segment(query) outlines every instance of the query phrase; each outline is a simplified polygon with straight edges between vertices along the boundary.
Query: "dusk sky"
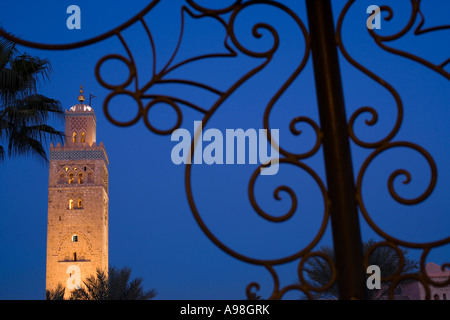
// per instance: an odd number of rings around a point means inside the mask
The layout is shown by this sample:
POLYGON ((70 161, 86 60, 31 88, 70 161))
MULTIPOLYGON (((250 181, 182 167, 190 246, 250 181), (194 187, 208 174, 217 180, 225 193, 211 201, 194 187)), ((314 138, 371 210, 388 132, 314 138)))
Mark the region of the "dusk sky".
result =
MULTIPOLYGON (((97 81, 95 71, 97 61, 109 54, 129 55, 115 36, 95 44, 72 50, 41 50, 18 46, 19 51, 51 60, 50 81, 41 82, 39 92, 60 101, 65 110, 75 105, 82 83, 88 104, 90 92, 95 96, 91 103, 97 118, 97 143, 104 142, 109 159, 109 266, 132 268, 132 277, 143 277, 145 289, 155 288, 159 293, 155 299, 246 299, 245 289, 252 281, 260 284, 259 295, 266 299, 273 291, 273 280, 265 267, 244 262, 227 254, 205 235, 195 220, 188 202, 185 184, 185 166, 172 163, 171 152, 177 143, 169 135, 158 135, 148 130, 142 118, 131 126, 119 127, 108 121, 103 110, 103 101, 112 92, 97 81)), ((404 198, 415 198, 427 189, 430 179, 430 167, 418 151, 401 147, 385 151, 371 163, 363 180, 363 199, 372 219, 383 231, 401 240, 418 243, 449 239, 450 233, 450 154, 449 135, 450 102, 449 63, 445 67, 446 77, 418 63, 385 51, 376 45, 366 26, 367 6, 390 4, 395 14, 389 22, 382 19, 379 35, 396 34, 407 25, 411 10, 410 1, 372 1, 361 0, 352 5, 344 20, 342 33, 347 52, 359 63, 390 84, 402 99, 404 110, 402 126, 392 141, 407 141, 423 147, 434 159, 439 174, 433 193, 423 202, 412 206, 397 203, 390 195, 387 186, 390 174, 399 168, 411 172, 411 182, 403 185, 404 177, 400 176, 394 181, 395 191, 404 198)), ((289 195, 281 191, 279 202, 272 194, 279 185, 288 185, 297 195, 298 207, 291 219, 281 223, 269 222, 257 214, 249 201, 248 188, 250 177, 260 164, 244 164, 201 164, 191 166, 191 185, 196 208, 210 231, 226 246, 238 253, 256 259, 276 259, 290 256, 308 245, 319 231, 324 218, 324 202, 319 186, 307 172, 291 165, 281 164, 275 176, 258 176, 254 190, 256 201, 263 210, 275 216, 284 215, 292 205, 289 195)), ((38 158, 23 157, 6 158, 0 165, 0 299, 45 299, 47 211, 49 165, 38 158)), ((263 129, 264 110, 272 98, 300 64, 304 55, 305 41, 302 32, 291 16, 273 5, 251 5, 236 16, 235 33, 241 43, 250 50, 263 53, 272 47, 273 39, 268 30, 261 29, 262 38, 252 36, 252 28, 256 23, 265 22, 273 26, 280 36, 280 46, 267 66, 237 89, 212 115, 204 129, 216 128, 225 135, 226 129, 263 129)), ((2 1, 0 8, 0 25, 20 39, 47 44, 65 44, 93 38, 118 26, 131 18, 149 3, 145 0, 121 1, 37 1, 2 1), (81 30, 69 30, 66 24, 70 4, 81 7, 81 30)), ((183 0, 161 0, 145 17, 155 43, 156 61, 144 29, 140 23, 132 25, 122 33, 136 62, 140 88, 150 81, 155 60, 156 73, 187 59, 213 53, 227 53, 224 43, 226 31, 218 21, 209 17, 195 19, 181 9, 184 4, 193 12, 199 13, 183 0), (170 62, 180 36, 182 15, 184 19, 184 32, 179 51, 170 62)), ((370 114, 362 114, 355 122, 355 134, 365 141, 377 141, 388 135, 397 120, 397 105, 391 93, 352 65, 340 54, 342 78, 348 119, 359 107, 370 106, 378 111, 378 124, 367 126, 370 114)), ((269 121, 270 129, 279 129, 280 147, 298 154, 312 149, 315 141, 314 131, 305 123, 298 124, 301 135, 295 136, 288 130, 291 120, 299 116, 309 117, 319 124, 311 56, 306 67, 275 103, 269 121)), ((203 59, 182 65, 168 73, 165 79, 179 79, 195 81, 224 92, 249 71, 265 62, 265 58, 251 57, 238 50, 228 37, 227 43, 236 50, 238 56, 203 59)), ((385 44, 411 53, 438 65, 450 58, 450 29, 414 36, 414 29, 421 23, 418 18, 411 31, 399 40, 385 44)), ((217 94, 199 87, 182 84, 165 83, 149 88, 148 94, 170 96, 187 101, 204 110, 210 110, 218 98, 217 94)), ((425 19, 424 28, 449 25, 450 1, 427 0, 421 6, 425 19)), ((177 121, 176 111, 168 105, 159 103, 148 112, 150 124, 162 130, 170 129, 177 121)), ((114 119, 125 122, 134 118, 137 111, 136 102, 128 96, 119 96, 111 100, 109 111, 114 119)), ((105 62, 100 74, 107 83, 118 84, 124 82, 129 75, 125 64, 117 60, 105 62)), ((184 104, 179 104, 182 115, 181 127, 193 133, 195 121, 201 121, 205 114, 184 104)), ((275 267, 283 287, 296 281, 298 260, 275 267)), ((363 162, 374 151, 351 143, 355 178, 363 162)), ((450 263, 450 247, 449 243, 431 251, 426 260, 439 264, 450 263)), ((322 148, 315 155, 304 160, 326 184, 322 148)), ((305 2, 289 0, 280 2, 291 9, 308 28, 305 2)), ((360 215, 362 240, 381 240, 360 215)), ((323 245, 332 246, 330 224, 314 251, 323 245)), ((346 0, 333 0, 334 19, 337 20, 346 0)), ((422 250, 408 249, 410 258, 419 260, 422 250)), ((214 1, 214 8, 225 7, 234 1, 214 1)), ((285 299, 298 299, 300 292, 290 292, 285 299)), ((51 122, 58 130, 64 130, 63 122, 51 122)), ((126 89, 135 91, 134 80, 126 89)), ((211 2, 204 0, 196 3, 206 6, 211 2)))

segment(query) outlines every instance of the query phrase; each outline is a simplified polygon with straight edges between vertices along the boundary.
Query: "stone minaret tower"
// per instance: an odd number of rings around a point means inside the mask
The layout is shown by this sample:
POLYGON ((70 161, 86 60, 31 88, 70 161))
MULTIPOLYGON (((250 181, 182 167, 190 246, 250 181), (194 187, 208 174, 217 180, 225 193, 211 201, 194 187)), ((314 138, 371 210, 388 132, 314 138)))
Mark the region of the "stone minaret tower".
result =
POLYGON ((48 204, 47 245, 46 290, 54 290, 59 283, 66 288, 66 298, 72 290, 82 287, 85 278, 96 274, 97 268, 107 271, 108 265, 108 157, 103 143, 96 144, 96 119, 93 109, 84 103, 85 98, 81 87, 78 104, 72 106, 65 116, 65 133, 66 137, 64 147, 59 144, 55 147, 51 144, 50 153, 48 204))

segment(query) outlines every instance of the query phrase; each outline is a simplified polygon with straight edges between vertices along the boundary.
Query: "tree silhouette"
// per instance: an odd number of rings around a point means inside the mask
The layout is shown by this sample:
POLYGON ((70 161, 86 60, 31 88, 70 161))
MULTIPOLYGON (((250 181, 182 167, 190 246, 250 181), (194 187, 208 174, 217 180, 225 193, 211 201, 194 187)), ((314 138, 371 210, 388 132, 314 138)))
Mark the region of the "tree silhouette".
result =
POLYGON ((25 53, 20 53, 15 47, 15 43, 5 38, 0 36, 0 142, 6 143, 5 148, 0 144, 0 161, 4 160, 6 154, 12 156, 33 154, 47 161, 47 155, 43 145, 50 139, 56 138, 62 142, 64 137, 64 133, 55 129, 46 123, 51 115, 59 119, 64 119, 64 112, 58 101, 36 93, 39 81, 48 77, 51 66, 48 60, 31 56, 25 53))
MULTIPOLYGON (((368 265, 377 265, 380 269, 382 278, 393 275, 398 270, 400 262, 400 257, 394 249, 388 246, 378 246, 371 251, 368 260, 368 265)), ((332 269, 328 262, 324 259, 318 256, 313 256, 306 261, 303 270, 304 273, 307 277, 307 283, 314 287, 324 287, 330 282, 332 275, 332 269)), ((339 295, 337 283, 335 282, 331 287, 321 292, 314 292, 313 299, 338 299, 339 295)), ((400 249, 404 259, 404 265, 401 274, 406 274, 418 269, 418 262, 407 257, 408 250, 400 249)), ((367 290, 369 299, 378 299, 387 293, 388 282, 383 282, 381 289, 377 289, 367 290)), ((334 263, 335 259, 334 250, 328 246, 322 246, 319 250, 319 252, 329 257, 334 263)), ((369 240, 363 243, 363 253, 364 257, 376 243, 374 240, 369 240)), ((296 284, 301 284, 300 280, 296 280, 296 284)))
POLYGON ((46 300, 64 300, 65 288, 59 283, 57 287, 53 290, 46 290, 46 300))
POLYGON ((70 300, 148 300, 153 298, 157 295, 157 291, 153 289, 145 291, 142 285, 143 279, 140 277, 134 279, 130 282, 131 268, 125 267, 119 270, 113 267, 108 270, 108 272, 98 269, 96 276, 91 276, 84 281, 84 286, 80 289, 76 290, 71 293, 70 300))
MULTIPOLYGON (((142 285, 143 279, 140 277, 134 279, 130 282, 131 272, 131 268, 125 267, 119 270, 113 267, 110 267, 108 272, 98 269, 96 275, 93 275, 86 279, 82 288, 72 291, 69 297, 69 300, 148 300, 153 298, 157 295, 157 291, 153 289, 145 291, 142 285)), ((46 290, 46 300, 64 300, 65 288, 59 283, 55 290, 46 290)))

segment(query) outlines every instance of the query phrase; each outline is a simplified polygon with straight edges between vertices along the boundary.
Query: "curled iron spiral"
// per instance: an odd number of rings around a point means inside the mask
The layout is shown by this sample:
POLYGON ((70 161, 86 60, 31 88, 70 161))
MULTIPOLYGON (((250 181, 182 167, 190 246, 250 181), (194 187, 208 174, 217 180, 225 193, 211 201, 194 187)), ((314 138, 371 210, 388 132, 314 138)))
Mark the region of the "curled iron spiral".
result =
MULTIPOLYGON (((356 198, 363 217, 372 229, 386 241, 378 243, 371 247, 366 258, 366 265, 369 254, 379 247, 386 245, 396 252, 399 258, 399 266, 395 273, 381 280, 388 284, 389 299, 394 299, 394 291, 402 282, 410 280, 418 281, 425 289, 425 298, 430 300, 430 290, 429 286, 442 287, 450 284, 450 277, 445 281, 437 283, 428 276, 425 269, 425 263, 428 253, 433 249, 450 243, 450 237, 426 243, 421 243, 401 240, 394 237, 385 231, 374 222, 365 203, 362 191, 364 178, 368 168, 379 155, 394 149, 405 148, 416 151, 419 155, 425 159, 430 169, 430 179, 428 184, 420 195, 414 198, 407 199, 399 195, 394 186, 394 181, 401 176, 405 177, 403 184, 410 184, 412 175, 408 170, 398 169, 390 174, 387 183, 389 193, 394 200, 403 205, 416 205, 426 200, 432 193, 437 183, 437 166, 431 155, 422 147, 412 142, 398 141, 393 141, 400 129, 403 120, 404 106, 399 94, 389 83, 356 61, 346 50, 342 36, 342 27, 344 19, 355 0, 349 0, 341 12, 337 22, 336 38, 338 47, 346 60, 357 69, 372 79, 387 90, 394 98, 397 108, 397 117, 393 127, 384 138, 374 142, 364 141, 355 134, 354 127, 357 118, 365 113, 370 115, 370 119, 365 121, 366 125, 373 126, 378 122, 378 114, 375 108, 367 106, 360 107, 349 117, 349 136, 358 146, 368 149, 373 149, 372 153, 365 159, 358 172, 356 184, 356 198), (405 256, 400 247, 419 249, 423 250, 421 255, 419 272, 414 274, 403 274, 405 256)), ((424 22, 424 16, 420 10, 420 0, 411 0, 411 16, 406 26, 400 31, 393 35, 387 36, 378 35, 375 30, 367 29, 370 35, 379 47, 393 54, 401 56, 423 65, 449 79, 449 73, 444 70, 444 66, 448 63, 449 59, 438 65, 432 63, 418 56, 387 46, 385 42, 396 40, 407 34, 420 16, 421 20, 414 32, 415 36, 429 32, 450 29, 450 26, 440 26, 426 29, 422 29, 424 22)), ((380 11, 389 13, 384 20, 391 20, 394 13, 392 8, 388 6, 381 6, 380 11)), ((442 271, 449 265, 443 264, 442 271)))
MULTIPOLYGON (((96 79, 102 86, 110 91, 103 103, 104 114, 111 123, 123 127, 131 126, 142 119, 146 127, 152 132, 159 135, 169 135, 181 126, 185 107, 202 115, 202 129, 206 126, 215 113, 236 90, 268 66, 276 55, 281 41, 276 26, 261 22, 254 24, 251 29, 252 36, 257 39, 268 33, 272 40, 272 45, 264 50, 255 51, 239 40, 235 22, 241 13, 257 6, 266 6, 282 12, 293 21, 303 37, 305 48, 299 55, 297 65, 271 98, 264 110, 262 124, 267 133, 267 140, 272 144, 270 120, 274 107, 286 91, 305 69, 310 57, 310 36, 304 23, 293 10, 280 2, 265 0, 237 0, 223 8, 217 9, 206 8, 191 0, 187 0, 181 11, 181 28, 176 48, 161 70, 156 69, 156 46, 150 29, 144 18, 150 11, 156 9, 160 0, 153 0, 136 15, 121 25, 99 36, 80 42, 59 45, 43 44, 17 38, 0 30, 2 36, 27 47, 50 50, 67 50, 84 47, 117 36, 127 55, 111 53, 106 55, 97 62, 95 69, 96 79), (218 58, 230 59, 242 55, 263 61, 245 73, 224 91, 207 84, 189 80, 170 78, 172 72, 191 63, 218 58), (223 41, 224 52, 200 55, 174 63, 184 35, 184 27, 186 14, 194 19, 211 18, 226 32, 223 41), (153 68, 150 80, 142 84, 138 74, 138 67, 123 32, 134 24, 141 24, 150 43, 153 68), (175 96, 150 94, 148 90, 156 85, 174 83, 203 89, 214 95, 216 99, 209 109, 175 96), (110 111, 111 101, 118 96, 127 96, 137 104, 133 119, 123 120, 114 118, 110 111), (114 85, 105 80, 101 75, 102 66, 111 60, 121 62, 128 68, 128 76, 122 83, 114 85), (176 117, 175 123, 168 128, 160 129, 151 121, 150 112, 157 105, 162 105, 175 111, 176 117)), ((393 183, 398 177, 405 177, 404 184, 410 184, 412 173, 402 168, 391 173, 387 182, 387 189, 394 200, 403 205, 416 205, 426 200, 435 189, 437 178, 437 167, 431 155, 423 148, 411 142, 394 141, 400 130, 403 120, 405 107, 399 94, 391 84, 361 64, 347 51, 342 35, 342 26, 355 0, 348 0, 339 15, 336 26, 336 43, 345 60, 388 92, 393 98, 397 109, 394 125, 379 141, 365 141, 355 133, 355 125, 364 114, 371 118, 364 123, 371 128, 378 123, 379 115, 374 107, 364 105, 352 113, 348 122, 349 137, 357 146, 371 151, 359 169, 356 181, 356 198, 363 217, 370 227, 384 240, 370 247, 365 259, 366 265, 371 252, 382 246, 387 246, 396 252, 399 260, 398 269, 391 275, 382 279, 389 287, 389 298, 394 298, 394 290, 402 281, 415 280, 422 284, 426 292, 426 298, 430 298, 429 286, 442 287, 450 284, 450 278, 442 282, 435 282, 425 271, 426 258, 433 249, 450 243, 450 237, 436 241, 424 243, 415 243, 397 239, 385 231, 374 222, 364 201, 362 190, 367 169, 381 154, 397 148, 407 148, 416 152, 425 159, 430 169, 430 181, 419 196, 409 199, 400 196, 393 183), (422 250, 419 274, 403 274, 405 258, 400 246, 422 250)), ((334 286, 337 272, 333 259, 322 253, 313 251, 323 236, 329 220, 330 203, 325 185, 320 175, 303 161, 319 153, 323 140, 321 128, 313 119, 300 115, 289 121, 289 132, 296 137, 303 133, 295 127, 303 123, 314 130, 315 140, 312 147, 304 153, 292 153, 282 146, 275 146, 282 157, 279 161, 280 165, 294 167, 310 176, 320 190, 324 205, 320 228, 308 244, 293 254, 277 259, 256 259, 237 252, 219 240, 203 221, 194 198, 191 176, 192 164, 186 164, 185 186, 190 207, 195 220, 202 230, 217 247, 231 256, 245 262, 264 267, 272 277, 274 287, 269 299, 281 299, 289 291, 299 291, 312 300, 316 292, 324 292, 334 286), (331 277, 328 283, 320 287, 313 287, 304 276, 305 265, 313 258, 323 259, 330 266, 331 277), (298 260, 298 282, 282 287, 275 266, 298 260)), ((416 22, 421 19, 413 34, 418 36, 429 32, 448 30, 450 26, 441 26, 423 29, 425 18, 420 9, 421 0, 411 0, 411 15, 405 27, 394 35, 380 36, 373 29, 367 32, 381 49, 423 65, 450 80, 450 74, 444 69, 450 62, 450 58, 439 64, 435 64, 413 54, 390 47, 387 43, 399 39, 410 32, 416 22)), ((277 216, 265 211, 256 201, 255 185, 260 176, 262 164, 249 176, 248 197, 253 210, 265 220, 276 223, 287 222, 300 209, 294 189, 286 185, 277 186, 273 193, 274 200, 283 201, 282 195, 288 195, 291 205, 285 214, 277 216)), ((254 281, 246 286, 247 297, 260 289, 260 285, 254 281)), ((381 11, 387 13, 386 21, 393 19, 394 11, 390 6, 380 6, 381 11)), ((191 159, 201 131, 197 131, 191 145, 191 159)))

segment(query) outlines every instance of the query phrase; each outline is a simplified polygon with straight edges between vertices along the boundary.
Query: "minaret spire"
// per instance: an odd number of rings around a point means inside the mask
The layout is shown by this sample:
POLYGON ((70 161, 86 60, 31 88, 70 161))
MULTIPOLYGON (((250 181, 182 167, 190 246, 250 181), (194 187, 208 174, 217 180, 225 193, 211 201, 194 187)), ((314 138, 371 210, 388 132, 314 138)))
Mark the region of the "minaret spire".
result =
POLYGON ((83 92, 83 87, 81 83, 80 90, 80 95, 78 96, 78 100, 81 104, 82 103, 85 101, 85 96, 83 94, 84 90, 83 92))
POLYGON ((108 270, 108 204, 109 200, 108 191, 108 172, 109 160, 103 143, 97 144, 96 139, 96 119, 95 114, 91 107, 84 103, 83 86, 81 85, 77 104, 71 107, 65 114, 65 145, 50 146, 49 160, 47 241, 46 290, 55 290, 59 283, 66 288, 64 296, 68 300, 72 291, 84 286, 84 281, 90 277, 96 275, 97 270, 108 270))

